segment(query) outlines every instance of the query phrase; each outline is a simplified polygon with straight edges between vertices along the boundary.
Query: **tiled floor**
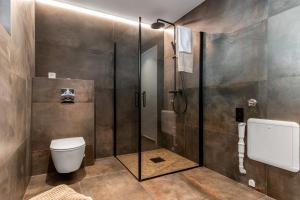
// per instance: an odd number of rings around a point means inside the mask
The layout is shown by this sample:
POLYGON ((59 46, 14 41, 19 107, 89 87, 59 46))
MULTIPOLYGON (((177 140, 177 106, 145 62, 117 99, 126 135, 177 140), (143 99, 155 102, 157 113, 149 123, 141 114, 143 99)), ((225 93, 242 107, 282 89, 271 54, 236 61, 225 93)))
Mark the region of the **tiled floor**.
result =
POLYGON ((43 175, 33 176, 27 189, 24 199, 28 199, 33 196, 49 189, 55 186, 63 183, 68 185, 77 191, 91 197, 95 200, 269 200, 270 198, 247 187, 233 181, 206 168, 198 168, 183 172, 165 176, 139 183, 115 158, 104 158, 96 161, 95 165, 81 170, 74 175, 69 176, 49 175, 43 175))
MULTIPOLYGON (((166 149, 162 148, 159 149, 142 152, 142 179, 148 178, 168 173, 198 166, 198 164, 181 156, 166 149), (149 159, 154 158, 156 158, 159 157, 165 160, 165 161, 157 163, 155 163, 149 159)), ((119 154, 118 159, 121 160, 124 165, 137 177, 138 169, 138 157, 137 153, 132 153, 134 154, 130 154, 120 155, 119 154)))

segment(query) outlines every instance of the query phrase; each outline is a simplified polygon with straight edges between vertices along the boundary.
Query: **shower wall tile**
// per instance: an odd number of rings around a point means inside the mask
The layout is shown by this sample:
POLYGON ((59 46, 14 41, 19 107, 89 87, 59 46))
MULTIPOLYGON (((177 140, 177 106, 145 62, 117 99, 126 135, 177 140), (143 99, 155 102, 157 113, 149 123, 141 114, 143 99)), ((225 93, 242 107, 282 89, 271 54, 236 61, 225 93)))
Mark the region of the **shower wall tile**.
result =
POLYGON ((269 0, 269 16, 272 16, 280 13, 297 6, 300 5, 300 2, 297 0, 269 0))
POLYGON ((300 14, 300 5, 296 7, 269 18, 268 23, 268 35, 267 33, 268 41, 268 59, 269 75, 270 79, 281 77, 290 76, 300 76, 300 71, 299 67, 300 63, 300 38, 298 33, 300 32, 300 24, 299 20, 300 14))
POLYGON ((164 32, 164 58, 172 58, 174 55, 173 49, 171 44, 174 40, 174 29, 172 27, 168 27, 164 32))
POLYGON ((258 0, 246 1, 230 0, 224 1, 214 0, 206 1, 199 6, 194 9, 179 20, 178 24, 193 28, 194 31, 201 31, 211 33, 225 33, 234 32, 254 24, 256 24, 264 20, 268 17, 268 0, 258 0))
MULTIPOLYGON (((184 117, 184 124, 187 126, 189 126, 197 128, 199 127, 199 89, 197 88, 189 88, 185 90, 185 91, 187 98, 188 105, 187 106, 187 110, 184 117)), ((185 104, 182 101, 183 105, 185 104)))
POLYGON ((204 71, 205 75, 204 82, 205 86, 212 86, 227 85, 244 82, 266 80, 267 76, 267 68, 265 67, 266 61, 265 57, 267 40, 266 38, 267 22, 265 21, 232 33, 218 34, 208 35, 206 42, 206 58, 204 71))
POLYGON ((199 127, 192 126, 188 126, 188 124, 185 128, 185 144, 186 142, 185 149, 185 154, 184 156, 189 159, 195 162, 199 162, 199 127))
MULTIPOLYGON (((179 20, 177 24, 189 27, 196 32, 202 31, 207 32, 204 73, 205 81, 204 99, 205 107, 205 144, 204 148, 205 156, 205 166, 217 171, 237 181, 247 185, 250 178, 256 180, 256 189, 278 199, 290 200, 299 199, 298 189, 299 181, 298 173, 291 173, 245 158, 245 167, 248 175, 240 175, 238 168, 237 145, 238 138, 235 117, 235 107, 241 107, 245 108, 245 119, 253 117, 295 121, 299 123, 299 115, 297 111, 298 103, 299 67, 298 56, 299 52, 298 19, 300 2, 292 0, 285 0, 241 1, 235 0, 223 1, 212 0, 206 1, 179 20), (248 108, 247 101, 250 97, 258 100, 257 108, 248 108)), ((171 66, 172 49, 169 44, 172 39, 172 30, 165 31, 165 67, 171 66)), ((165 91, 171 87, 172 73, 165 75, 164 109, 170 109, 170 98, 165 91)), ((189 126, 184 128, 190 129, 187 133, 193 132, 189 126)), ((171 69, 165 69, 165 73, 169 73, 171 69)), ((187 139, 192 135, 186 134, 187 139)), ((164 139, 170 143, 171 139, 164 139)))
MULTIPOLYGON (((136 111, 134 104, 134 93, 138 83, 138 26, 96 17, 64 10, 60 8, 50 7, 37 2, 36 11, 36 22, 37 26, 36 35, 36 61, 37 65, 36 70, 36 76, 46 77, 49 72, 56 72, 58 78, 66 78, 90 80, 94 80, 95 84, 95 109, 96 145, 95 152, 97 157, 111 156, 113 151, 112 139, 113 117, 113 77, 114 73, 113 68, 113 62, 114 42, 117 46, 117 89, 125 89, 118 97, 120 105, 125 106, 124 110, 117 110, 121 116, 120 127, 123 127, 125 132, 119 133, 123 135, 127 133, 126 126, 128 126, 128 132, 129 136, 124 135, 125 139, 124 144, 120 145, 127 149, 136 149, 136 140, 128 142, 128 138, 136 138, 132 131, 136 126, 136 119, 132 116, 136 111)), ((146 48, 150 45, 159 44, 158 52, 160 56, 160 62, 163 61, 163 32, 144 29, 142 30, 143 40, 143 47, 146 48)))
POLYGON ((34 40, 35 23, 34 22, 34 1, 11 0, 11 35, 6 32, 4 28, 0 24, 0 83, 1 87, 0 102, 0 113, 2 114, 0 120, 0 184, 0 199, 21 199, 26 189, 30 176, 30 162, 31 158, 30 153, 30 139, 31 93, 31 78, 33 75, 35 63, 34 60, 35 55, 34 40))
POLYGON ((116 60, 117 68, 116 75, 117 83, 116 88, 119 89, 134 89, 138 87, 138 57, 137 55, 133 56, 121 55, 117 52, 117 62, 116 60))
MULTIPOLYGON (((119 56, 125 56, 128 58, 134 58, 138 56, 138 40, 139 36, 138 35, 139 31, 138 26, 134 25, 129 25, 125 23, 120 22, 116 22, 114 26, 114 40, 117 44, 117 58, 119 58, 119 56)), ((137 62, 138 65, 137 59, 134 60, 137 62)))

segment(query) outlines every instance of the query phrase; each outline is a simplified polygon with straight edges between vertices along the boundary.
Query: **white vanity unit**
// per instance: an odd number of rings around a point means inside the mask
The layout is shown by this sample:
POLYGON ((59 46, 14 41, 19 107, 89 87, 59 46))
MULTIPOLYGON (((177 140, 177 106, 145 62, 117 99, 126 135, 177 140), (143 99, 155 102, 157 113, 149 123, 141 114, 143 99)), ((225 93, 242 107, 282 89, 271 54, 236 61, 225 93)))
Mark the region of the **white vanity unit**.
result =
POLYGON ((247 153, 249 158, 254 160, 284 169, 290 171, 295 172, 299 172, 299 124, 292 122, 271 120, 261 119, 256 119, 252 118, 248 120, 247 136, 247 153))

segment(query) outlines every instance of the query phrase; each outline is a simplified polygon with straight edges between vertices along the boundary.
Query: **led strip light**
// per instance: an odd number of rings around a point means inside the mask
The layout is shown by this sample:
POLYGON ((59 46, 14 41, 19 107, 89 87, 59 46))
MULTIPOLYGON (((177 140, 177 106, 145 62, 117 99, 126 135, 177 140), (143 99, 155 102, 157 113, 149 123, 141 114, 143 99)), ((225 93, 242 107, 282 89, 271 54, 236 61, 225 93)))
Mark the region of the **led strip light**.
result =
MULTIPOLYGON (((56 7, 73 11, 93 16, 107 19, 121 22, 137 26, 138 24, 138 22, 137 21, 131 20, 116 16, 112 15, 111 15, 97 11, 69 4, 54 0, 36 0, 36 2, 41 3, 47 5, 56 7)), ((148 28, 151 29, 151 26, 148 24, 143 23, 141 24, 144 28, 148 28)))

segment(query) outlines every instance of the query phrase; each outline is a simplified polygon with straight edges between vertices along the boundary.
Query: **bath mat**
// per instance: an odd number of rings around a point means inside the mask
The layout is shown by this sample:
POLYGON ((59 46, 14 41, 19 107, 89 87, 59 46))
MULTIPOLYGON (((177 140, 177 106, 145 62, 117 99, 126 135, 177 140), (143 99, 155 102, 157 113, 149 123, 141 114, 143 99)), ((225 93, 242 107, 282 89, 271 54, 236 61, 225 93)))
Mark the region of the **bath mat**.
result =
POLYGON ((66 185, 59 185, 49 190, 34 197, 29 200, 92 200, 92 198, 88 197, 85 196, 76 192, 71 188, 66 185))

